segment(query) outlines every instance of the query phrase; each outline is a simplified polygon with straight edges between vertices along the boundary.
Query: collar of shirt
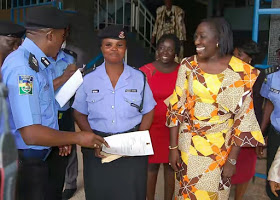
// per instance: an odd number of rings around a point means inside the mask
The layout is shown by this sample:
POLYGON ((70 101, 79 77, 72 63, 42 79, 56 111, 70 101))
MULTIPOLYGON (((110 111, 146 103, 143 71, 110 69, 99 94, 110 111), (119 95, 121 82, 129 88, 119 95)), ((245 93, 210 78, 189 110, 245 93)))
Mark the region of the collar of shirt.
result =
MULTIPOLYGON (((97 75, 98 76, 103 79, 106 79, 107 77, 109 78, 108 74, 107 74, 105 66, 105 62, 104 62, 96 69, 100 68, 99 74, 98 72, 97 75)), ((124 79, 124 80, 130 77, 131 73, 130 72, 130 68, 124 61, 123 65, 124 63, 124 70, 121 75, 120 78, 120 79, 124 79)))
POLYGON ((48 60, 53 63, 56 63, 60 61, 60 60, 64 60, 66 56, 67 55, 63 52, 65 51, 60 50, 57 56, 57 58, 55 61, 52 57, 48 57, 48 60))
POLYGON ((41 58, 43 57, 47 58, 47 57, 44 53, 33 41, 28 38, 25 38, 25 39, 22 45, 21 46, 26 49, 26 50, 34 55, 37 60, 39 64, 39 66, 41 70, 45 70, 46 69, 45 65, 41 62, 41 58))

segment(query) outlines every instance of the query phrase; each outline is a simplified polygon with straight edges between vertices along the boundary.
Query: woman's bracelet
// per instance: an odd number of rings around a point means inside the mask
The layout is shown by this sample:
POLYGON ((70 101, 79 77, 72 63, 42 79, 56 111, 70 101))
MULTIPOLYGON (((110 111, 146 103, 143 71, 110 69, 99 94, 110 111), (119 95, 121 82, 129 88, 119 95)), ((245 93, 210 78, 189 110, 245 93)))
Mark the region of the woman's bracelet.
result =
POLYGON ((168 148, 171 150, 177 149, 178 147, 179 146, 175 146, 173 147, 169 146, 168 148))

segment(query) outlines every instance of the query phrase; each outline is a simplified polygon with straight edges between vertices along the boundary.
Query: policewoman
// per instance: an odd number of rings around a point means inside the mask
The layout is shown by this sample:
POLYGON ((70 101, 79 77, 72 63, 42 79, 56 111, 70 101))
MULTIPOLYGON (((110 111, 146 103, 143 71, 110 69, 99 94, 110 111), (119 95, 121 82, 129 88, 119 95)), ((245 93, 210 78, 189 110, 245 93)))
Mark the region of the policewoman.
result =
MULTIPOLYGON (((64 132, 58 131, 57 114, 57 109, 54 97, 53 78, 50 69, 51 62, 46 57, 54 57, 58 54, 65 36, 65 29, 68 24, 65 13, 53 7, 33 7, 28 10, 25 23, 26 27, 26 37, 22 45, 15 51, 6 58, 2 66, 2 70, 3 82, 9 90, 8 99, 12 116, 11 132, 15 135, 19 157, 17 195, 17 200, 52 200, 61 199, 61 191, 63 187, 63 183, 57 181, 57 173, 61 173, 61 165, 55 165, 59 152, 58 147, 51 150, 50 146, 58 146, 69 145, 77 143, 82 146, 91 147, 105 143, 104 139, 91 133, 85 132, 76 133, 72 132, 64 132)), ((63 148, 66 152, 70 148, 63 148)))
MULTIPOLYGON (((280 73, 279 69, 280 69, 279 65, 275 65, 265 70, 266 77, 263 84, 260 92, 263 97, 267 99, 263 111, 263 119, 261 125, 261 129, 264 134, 267 130, 267 170, 269 170, 274 158, 278 148, 280 145, 280 83, 279 85, 280 79, 280 73), (269 126, 270 122, 272 124, 269 126)), ((267 185, 266 190, 269 197, 273 200, 279 199, 272 193, 268 184, 267 185)))
MULTIPOLYGON (((90 131, 103 137, 126 132, 149 129, 153 119, 154 107, 156 104, 149 86, 143 73, 129 66, 123 61, 125 56, 126 46, 126 32, 121 26, 113 25, 105 28, 99 35, 101 42, 101 48, 104 58, 104 63, 95 69, 85 73, 84 82, 78 90, 72 107, 74 108, 74 117, 81 130, 86 131, 90 131)), ((87 200, 91 200, 95 199, 100 200, 116 199, 127 200, 146 200, 147 167, 147 156, 131 157, 123 157, 109 163, 101 164, 101 160, 100 149, 96 149, 95 153, 89 149, 83 148, 84 177, 85 195, 87 200)))

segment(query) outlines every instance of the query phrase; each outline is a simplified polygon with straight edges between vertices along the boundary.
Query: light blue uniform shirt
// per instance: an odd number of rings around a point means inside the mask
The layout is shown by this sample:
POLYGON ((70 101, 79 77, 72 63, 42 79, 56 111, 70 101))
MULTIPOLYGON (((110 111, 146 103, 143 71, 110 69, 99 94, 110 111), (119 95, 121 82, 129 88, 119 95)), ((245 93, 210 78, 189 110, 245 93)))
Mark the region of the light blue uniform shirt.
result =
POLYGON ((26 149, 30 148, 35 149, 46 149, 50 147, 34 146, 27 146, 24 142, 19 131, 20 128, 36 124, 40 124, 58 130, 57 108, 54 97, 53 80, 50 64, 47 68, 41 61, 41 58, 46 58, 47 57, 36 44, 29 39, 27 37, 21 46, 15 51, 10 54, 5 60, 2 67, 3 82, 9 90, 8 99, 10 106, 12 117, 11 131, 15 138, 18 149, 26 149), (36 57, 39 67, 39 72, 37 72, 30 67, 29 61, 30 51, 36 57))
POLYGON ((74 102, 72 106, 75 109, 79 112, 88 116, 89 123, 92 129, 108 133, 117 133, 126 131, 141 123, 143 115, 151 111, 155 107, 156 103, 148 83, 146 83, 145 91, 143 91, 144 80, 146 80, 141 72, 125 64, 124 65, 124 70, 119 79, 114 89, 106 72, 105 63, 101 64, 96 70, 86 75, 84 79, 83 83, 77 91, 74 102), (130 105, 131 102, 140 106, 143 92, 144 92, 144 100, 142 113, 139 112, 137 108, 130 105))
POLYGON ((271 123, 276 130, 280 132, 280 71, 278 71, 267 75, 266 80, 263 84, 261 89, 260 94, 264 97, 268 99, 273 103, 274 107, 270 117, 271 123))
MULTIPOLYGON (((68 54, 61 50, 60 51, 58 54, 56 61, 54 59, 50 58, 48 58, 51 63, 52 63, 52 67, 53 75, 54 76, 53 79, 54 79, 63 75, 64 72, 68 66, 68 65, 76 63, 74 57, 68 54)), ((70 107, 70 101, 69 101, 61 108, 59 104, 57 102, 58 110, 61 111, 65 111, 69 109, 70 107)), ((55 94, 60 90, 62 86, 55 91, 55 94)))

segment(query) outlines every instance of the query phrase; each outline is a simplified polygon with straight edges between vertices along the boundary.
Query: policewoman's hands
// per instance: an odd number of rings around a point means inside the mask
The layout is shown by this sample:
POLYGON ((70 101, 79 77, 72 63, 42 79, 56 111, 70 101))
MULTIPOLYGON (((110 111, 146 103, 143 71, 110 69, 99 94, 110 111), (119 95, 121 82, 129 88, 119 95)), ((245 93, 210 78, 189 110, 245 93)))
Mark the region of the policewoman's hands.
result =
POLYGON ((269 184, 272 192, 277 198, 279 196, 276 191, 280 190, 280 183, 278 183, 274 181, 269 181, 269 184))
POLYGON ((79 136, 79 141, 78 143, 79 145, 84 147, 97 149, 101 148, 102 144, 109 148, 111 148, 110 147, 103 137, 97 135, 91 132, 81 131, 82 132, 78 132, 79 136))
POLYGON ((99 158, 103 158, 107 157, 105 156, 100 153, 102 149, 102 147, 98 148, 96 148, 94 149, 95 153, 95 156, 99 158))
POLYGON ((63 145, 65 146, 60 146, 59 149, 59 155, 62 156, 66 156, 70 155, 72 149, 72 145, 63 145))
POLYGON ((176 173, 177 172, 179 171, 180 163, 181 163, 180 160, 180 153, 178 149, 178 148, 174 149, 170 149, 169 152, 169 164, 173 169, 176 173))
POLYGON ((69 64, 71 65, 68 65, 64 72, 62 76, 63 76, 64 80, 66 80, 66 81, 77 71, 78 67, 74 64, 69 64))

